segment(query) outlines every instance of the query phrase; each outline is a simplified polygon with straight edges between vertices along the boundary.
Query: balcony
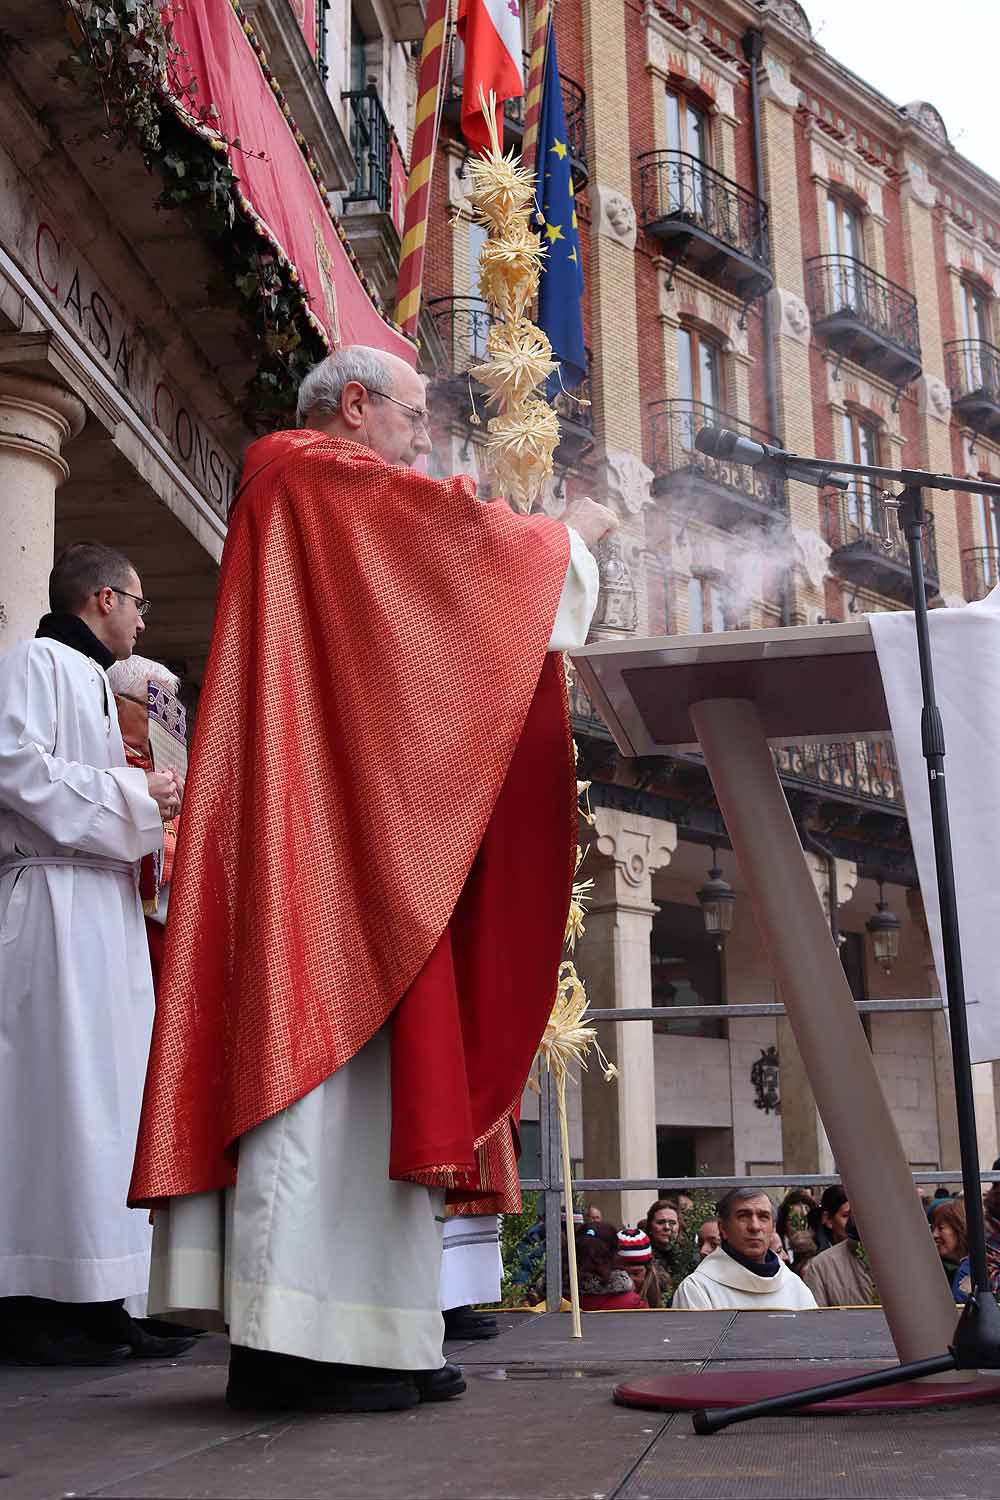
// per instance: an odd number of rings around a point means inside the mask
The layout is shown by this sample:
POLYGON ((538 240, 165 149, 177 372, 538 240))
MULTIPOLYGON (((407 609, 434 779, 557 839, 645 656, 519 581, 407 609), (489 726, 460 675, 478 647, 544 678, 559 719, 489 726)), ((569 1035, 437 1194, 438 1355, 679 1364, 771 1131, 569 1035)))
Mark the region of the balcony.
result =
POLYGON ((767 204, 690 154, 676 151, 644 152, 638 157, 640 185, 640 226, 646 234, 662 242, 666 256, 676 264, 686 263, 700 275, 749 302, 772 287, 767 204))
MULTIPOLYGON (((852 583, 903 603, 913 603, 907 544, 896 523, 895 514, 888 512, 878 492, 870 489, 851 489, 828 494, 826 501, 826 538, 832 549, 830 560, 830 569, 852 583)), ((933 525, 924 532, 923 554, 926 594, 930 597, 938 592, 939 578, 933 525)))
MULTIPOLYGON (((567 146, 575 185, 578 191, 587 185, 589 177, 586 136, 586 93, 578 83, 564 74, 560 74, 561 92, 567 132, 567 146)), ((504 129, 504 148, 520 150, 524 132, 525 98, 521 97, 505 100, 503 107, 504 129)), ((463 82, 462 78, 453 78, 443 110, 444 117, 456 125, 460 123, 463 82)), ((523 53, 525 86, 529 75, 530 55, 523 53)))
POLYGON ((921 373, 921 356, 916 298, 912 294, 861 262, 845 256, 814 257, 806 263, 809 304, 815 333, 825 337, 842 358, 849 358, 879 374, 901 389, 921 373))
POLYGON ((772 751, 780 779, 787 786, 821 792, 824 797, 904 811, 902 785, 893 742, 889 741, 856 741, 844 743, 787 746, 772 751))
POLYGON ((1000 350, 986 342, 963 340, 945 344, 946 370, 954 413, 976 430, 986 435, 992 435, 1000 431, 1000 350))
POLYGON ((964 550, 962 556, 964 590, 967 600, 972 601, 981 599, 1000 583, 1000 547, 977 547, 964 550))
POLYGON ((710 457, 695 449, 695 438, 700 428, 708 424, 721 425, 762 442, 775 443, 776 439, 764 431, 702 403, 679 399, 657 401, 649 405, 654 496, 668 496, 675 510, 696 510, 704 519, 725 529, 753 517, 764 523, 785 518, 787 505, 783 481, 746 465, 710 457))
POLYGON ((344 226, 352 247, 374 288, 383 301, 391 302, 395 291, 400 248, 400 235, 392 216, 392 137, 388 119, 375 85, 370 84, 365 90, 343 92, 341 98, 349 104, 350 142, 356 165, 352 185, 344 199, 345 215, 344 226))
POLYGON ((586 375, 578 386, 557 393, 552 403, 559 417, 560 441, 554 455, 555 466, 560 469, 571 469, 583 459, 594 446, 594 428, 591 375, 591 353, 589 348, 586 352, 587 366, 586 375))

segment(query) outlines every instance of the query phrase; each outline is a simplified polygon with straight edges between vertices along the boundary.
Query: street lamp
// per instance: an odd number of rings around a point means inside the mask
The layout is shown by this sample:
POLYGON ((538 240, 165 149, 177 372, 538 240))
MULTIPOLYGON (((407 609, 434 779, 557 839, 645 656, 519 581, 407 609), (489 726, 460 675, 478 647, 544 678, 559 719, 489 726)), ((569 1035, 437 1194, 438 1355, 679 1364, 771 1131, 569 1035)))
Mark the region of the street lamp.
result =
POLYGON ((717 863, 717 849, 712 845, 713 864, 708 873, 708 880, 696 893, 702 912, 705 929, 708 934, 715 937, 717 948, 722 949, 728 934, 732 929, 736 896, 735 891, 723 877, 717 863))
POLYGON ((866 929, 871 936, 873 953, 876 962, 881 965, 888 974, 899 953, 899 939, 901 922, 889 908, 884 898, 883 882, 880 878, 878 882, 879 894, 875 912, 866 924, 866 929))

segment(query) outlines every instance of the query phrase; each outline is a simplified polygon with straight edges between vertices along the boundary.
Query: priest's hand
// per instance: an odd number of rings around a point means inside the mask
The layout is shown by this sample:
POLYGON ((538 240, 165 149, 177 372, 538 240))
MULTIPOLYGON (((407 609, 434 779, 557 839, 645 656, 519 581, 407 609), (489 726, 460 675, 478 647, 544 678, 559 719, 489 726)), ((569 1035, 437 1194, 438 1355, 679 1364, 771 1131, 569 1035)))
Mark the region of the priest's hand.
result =
POLYGON ((164 772, 151 771, 145 772, 149 794, 156 802, 162 818, 166 820, 176 817, 180 810, 183 794, 183 779, 170 767, 164 772))
POLYGON ((612 510, 587 497, 579 497, 568 505, 561 518, 566 525, 577 531, 588 547, 592 548, 605 536, 619 527, 619 520, 612 510))

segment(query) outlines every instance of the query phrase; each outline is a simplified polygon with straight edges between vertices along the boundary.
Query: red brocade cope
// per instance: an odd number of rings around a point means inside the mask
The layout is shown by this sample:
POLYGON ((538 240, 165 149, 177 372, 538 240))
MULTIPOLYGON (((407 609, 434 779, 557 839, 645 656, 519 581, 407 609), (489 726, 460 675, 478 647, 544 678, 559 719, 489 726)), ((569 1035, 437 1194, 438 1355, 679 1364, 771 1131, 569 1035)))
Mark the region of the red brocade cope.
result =
POLYGON ((440 481, 385 463, 370 450, 313 432, 282 432, 253 444, 226 540, 215 628, 194 738, 130 1202, 144 1204, 232 1184, 238 1137, 329 1078, 392 1016, 390 1177, 449 1188, 452 1199, 489 1207, 516 1205, 512 1129, 522 1088, 553 1003, 577 843, 575 775, 561 660, 547 649, 568 562, 568 535, 561 523, 478 501, 468 478, 440 481))

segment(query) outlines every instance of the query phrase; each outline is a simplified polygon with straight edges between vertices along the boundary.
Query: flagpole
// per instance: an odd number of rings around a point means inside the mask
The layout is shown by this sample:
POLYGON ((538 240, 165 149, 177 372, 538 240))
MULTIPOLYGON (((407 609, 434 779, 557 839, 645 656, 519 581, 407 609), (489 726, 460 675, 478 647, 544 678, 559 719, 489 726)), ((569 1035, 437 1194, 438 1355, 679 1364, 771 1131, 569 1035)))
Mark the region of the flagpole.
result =
POLYGON ((397 285, 396 321, 408 336, 416 338, 419 320, 432 178, 444 101, 444 81, 450 49, 450 0, 427 0, 427 27, 421 53, 414 132, 397 285))

